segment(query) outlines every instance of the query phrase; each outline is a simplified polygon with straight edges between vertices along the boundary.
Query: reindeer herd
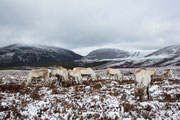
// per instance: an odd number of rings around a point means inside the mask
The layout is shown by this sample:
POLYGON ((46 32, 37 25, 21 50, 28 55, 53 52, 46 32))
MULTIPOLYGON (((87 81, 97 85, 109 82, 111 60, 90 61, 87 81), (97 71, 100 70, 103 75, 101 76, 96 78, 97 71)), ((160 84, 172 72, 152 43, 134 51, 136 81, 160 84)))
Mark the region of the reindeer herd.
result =
MULTIPOLYGON (((28 75, 27 79, 25 83, 26 86, 30 85, 32 82, 32 80, 37 80, 37 78, 43 78, 44 82, 43 83, 48 86, 49 84, 50 86, 52 81, 49 79, 54 76, 55 77, 57 77, 58 82, 59 80, 59 84, 61 83, 65 83, 69 84, 73 81, 77 84, 82 84, 83 82, 83 77, 86 76, 88 82, 91 78, 92 81, 96 81, 100 79, 100 76, 96 73, 90 68, 77 67, 72 70, 67 70, 66 68, 60 67, 54 70, 47 69, 31 70, 28 75)), ((136 69, 134 73, 133 72, 125 73, 123 74, 120 69, 108 68, 106 70, 106 80, 113 79, 113 78, 121 82, 123 81, 123 76, 126 75, 133 75, 135 79, 134 80, 134 92, 135 98, 139 97, 141 100, 144 99, 144 96, 147 95, 147 99, 149 99, 149 91, 150 83, 152 82, 152 78, 156 78, 167 79, 173 76, 173 71, 170 69, 166 69, 162 71, 162 72, 158 74, 156 70, 157 69, 150 69, 140 68, 136 69)))
POLYGON ((30 85, 33 79, 40 78, 40 77, 44 78, 44 81, 45 85, 50 85, 51 83, 50 77, 55 76, 58 78, 59 82, 69 83, 67 84, 69 84, 71 79, 72 79, 78 84, 82 84, 82 80, 83 76, 87 76, 89 81, 89 77, 90 78, 95 81, 98 80, 98 75, 90 68, 77 67, 72 70, 68 70, 62 67, 60 67, 54 70, 46 69, 35 70, 31 70, 28 75, 27 80, 25 84, 26 84, 26 86, 30 85))

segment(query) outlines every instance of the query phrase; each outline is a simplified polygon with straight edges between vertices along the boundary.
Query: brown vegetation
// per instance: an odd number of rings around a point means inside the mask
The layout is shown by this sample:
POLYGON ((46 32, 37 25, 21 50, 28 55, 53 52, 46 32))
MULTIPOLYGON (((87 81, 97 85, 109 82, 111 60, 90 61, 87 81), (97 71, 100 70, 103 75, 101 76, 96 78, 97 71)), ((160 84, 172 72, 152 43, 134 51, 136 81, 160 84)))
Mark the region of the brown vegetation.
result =
POLYGON ((17 93, 18 92, 24 88, 24 85, 8 84, 4 84, 6 85, 0 85, 0 91, 13 93, 17 93))
MULTIPOLYGON (((41 101, 50 101, 47 106, 39 108, 36 116, 34 116, 34 119, 43 119, 41 118, 44 114, 48 114, 50 116, 55 114, 59 114, 59 119, 63 119, 62 114, 67 115, 67 119, 112 119, 119 120, 117 119, 127 118, 131 117, 131 119, 141 118, 148 119, 156 119, 158 116, 158 112, 162 110, 171 110, 173 115, 174 110, 180 110, 180 106, 177 104, 180 100, 180 94, 177 92, 170 92, 179 89, 178 84, 180 83, 179 80, 171 80, 173 79, 165 80, 155 79, 153 86, 156 86, 150 91, 150 95, 153 94, 151 99, 147 101, 142 101, 146 103, 144 106, 142 102, 134 99, 134 94, 133 90, 134 82, 133 80, 128 80, 121 82, 114 80, 108 80, 86 81, 82 84, 77 84, 69 85, 71 84, 56 85, 53 80, 50 87, 44 87, 44 85, 37 85, 33 84, 28 87, 24 87, 24 85, 10 84, 5 84, 0 86, 0 111, 5 113, 4 119, 12 119, 11 116, 15 119, 28 119, 28 116, 24 116, 20 113, 26 109, 27 109, 28 104, 35 103, 41 101), (11 105, 1 105, 1 101, 7 102, 9 97, 11 99, 13 94, 16 99, 9 102, 14 104, 11 105), (114 114, 114 118, 108 116, 108 112, 116 112, 120 111, 119 116, 114 114), (110 106, 112 101, 116 101, 118 106, 110 106), (83 117, 82 113, 86 113, 88 114, 83 117), (71 110, 71 114, 67 114, 69 110, 71 110), (174 87, 169 87, 169 85, 174 85, 174 87), (90 111, 92 111, 95 113, 87 113, 90 111), (152 102, 156 100, 157 104, 152 102), (125 115, 120 112, 126 112, 125 115), (155 93, 158 89, 159 93, 155 93), (88 102, 87 103, 86 98, 88 98, 88 102), (67 97, 61 97, 65 95, 67 97), (60 109, 58 105, 62 107, 60 109), (164 105, 160 105, 160 103, 164 105), (6 94, 7 96, 3 95, 6 94), (48 94, 45 93, 48 92, 48 94)), ((143 95, 141 89, 135 93, 137 97, 143 95)), ((171 117, 167 112, 164 116, 171 117)))

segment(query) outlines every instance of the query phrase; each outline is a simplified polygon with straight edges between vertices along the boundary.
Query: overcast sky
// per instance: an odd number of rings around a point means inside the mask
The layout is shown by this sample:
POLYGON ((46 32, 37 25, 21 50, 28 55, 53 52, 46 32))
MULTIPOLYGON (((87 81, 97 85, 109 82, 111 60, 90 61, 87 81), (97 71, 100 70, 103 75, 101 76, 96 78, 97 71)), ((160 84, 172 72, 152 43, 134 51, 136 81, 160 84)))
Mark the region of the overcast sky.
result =
POLYGON ((82 55, 86 55, 92 50, 99 48, 116 48, 128 50, 155 50, 170 45, 180 43, 180 0, 0 0, 0 46, 4 46, 16 43, 33 44, 38 44, 58 46, 64 48, 70 49, 82 55))

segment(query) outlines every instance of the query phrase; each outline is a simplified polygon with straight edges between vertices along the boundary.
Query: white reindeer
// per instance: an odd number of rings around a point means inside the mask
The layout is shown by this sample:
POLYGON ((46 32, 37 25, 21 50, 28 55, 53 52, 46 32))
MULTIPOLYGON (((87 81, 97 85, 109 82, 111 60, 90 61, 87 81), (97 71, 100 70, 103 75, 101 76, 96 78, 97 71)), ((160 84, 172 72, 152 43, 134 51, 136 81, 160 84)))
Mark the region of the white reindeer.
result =
POLYGON ((162 71, 161 76, 162 74, 163 79, 168 79, 173 76, 173 71, 170 69, 164 69, 166 70, 162 71))
POLYGON ((117 76, 117 80, 120 80, 122 83, 122 75, 120 70, 118 69, 108 68, 106 69, 107 73, 106 80, 108 76, 110 80, 110 76, 117 76))
POLYGON ((51 72, 52 77, 53 76, 57 76, 59 80, 60 78, 61 77, 64 79, 65 83, 69 83, 68 74, 68 73, 67 69, 63 68, 64 67, 60 67, 56 69, 51 72))
POLYGON ((40 77, 44 78, 46 84, 49 83, 50 83, 49 78, 51 71, 52 70, 46 69, 42 69, 38 70, 31 70, 28 75, 27 80, 25 84, 27 86, 31 84, 33 78, 40 78, 40 77))
POLYGON ((79 70, 79 71, 81 74, 81 76, 90 76, 92 80, 97 80, 97 74, 90 68, 77 67, 72 70, 79 70))
POLYGON ((149 88, 151 81, 151 76, 154 75, 155 71, 153 70, 140 69, 142 68, 138 69, 137 69, 135 73, 136 81, 135 79, 134 93, 138 92, 135 90, 137 90, 136 86, 137 87, 141 89, 143 89, 144 95, 143 93, 143 98, 146 93, 149 100, 149 88))
POLYGON ((68 72, 69 76, 74 78, 77 84, 82 84, 82 78, 81 74, 79 70, 68 70, 68 72))

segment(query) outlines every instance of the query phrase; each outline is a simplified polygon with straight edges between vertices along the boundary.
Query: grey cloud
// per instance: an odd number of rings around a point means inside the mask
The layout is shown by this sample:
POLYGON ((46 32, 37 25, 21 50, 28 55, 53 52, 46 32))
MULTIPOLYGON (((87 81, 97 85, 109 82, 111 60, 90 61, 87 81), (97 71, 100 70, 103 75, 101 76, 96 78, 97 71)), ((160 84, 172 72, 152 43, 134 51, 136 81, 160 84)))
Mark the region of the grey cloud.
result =
POLYGON ((180 0, 175 0, 171 1, 167 0, 150 0, 152 1, 142 0, 137 1, 131 0, 116 0, 112 1, 106 0, 75 0, 77 1, 55 0, 51 1, 47 0, 0 0, 0 34, 1 46, 16 43, 38 44, 53 45, 74 50, 84 54, 81 50, 90 50, 103 47, 113 47, 131 50, 131 49, 138 50, 153 50, 169 45, 179 43, 180 27, 180 18, 179 14, 180 8, 179 9, 180 0))

